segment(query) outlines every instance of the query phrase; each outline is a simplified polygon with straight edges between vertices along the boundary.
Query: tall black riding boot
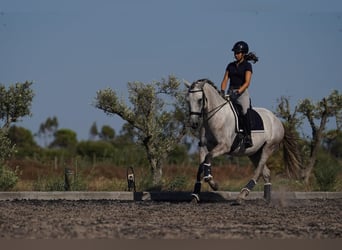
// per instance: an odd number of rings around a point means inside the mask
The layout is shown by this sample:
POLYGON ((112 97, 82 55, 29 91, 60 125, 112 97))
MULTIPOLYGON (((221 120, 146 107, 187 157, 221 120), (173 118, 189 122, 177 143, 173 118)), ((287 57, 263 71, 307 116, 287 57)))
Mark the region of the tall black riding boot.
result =
POLYGON ((251 135, 251 129, 250 120, 247 112, 244 116, 243 114, 243 123, 245 136, 244 138, 244 142, 245 148, 248 148, 253 146, 251 135))

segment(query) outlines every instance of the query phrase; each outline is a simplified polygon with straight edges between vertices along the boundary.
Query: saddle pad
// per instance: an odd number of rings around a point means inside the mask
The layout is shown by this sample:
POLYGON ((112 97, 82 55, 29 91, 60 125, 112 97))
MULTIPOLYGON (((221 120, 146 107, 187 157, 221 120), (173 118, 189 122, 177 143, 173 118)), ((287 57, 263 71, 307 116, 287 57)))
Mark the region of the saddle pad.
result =
POLYGON ((248 112, 250 112, 249 117, 250 117, 251 129, 252 130, 264 130, 263 120, 262 119, 258 112, 257 112, 253 109, 249 109, 248 112))

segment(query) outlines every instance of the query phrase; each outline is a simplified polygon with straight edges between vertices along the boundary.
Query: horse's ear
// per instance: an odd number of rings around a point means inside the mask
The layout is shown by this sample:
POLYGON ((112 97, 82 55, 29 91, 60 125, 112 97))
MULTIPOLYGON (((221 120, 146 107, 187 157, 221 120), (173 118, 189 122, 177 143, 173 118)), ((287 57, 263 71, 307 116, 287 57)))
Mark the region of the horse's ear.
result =
POLYGON ((189 88, 191 87, 191 84, 187 81, 183 79, 183 82, 186 87, 189 88))

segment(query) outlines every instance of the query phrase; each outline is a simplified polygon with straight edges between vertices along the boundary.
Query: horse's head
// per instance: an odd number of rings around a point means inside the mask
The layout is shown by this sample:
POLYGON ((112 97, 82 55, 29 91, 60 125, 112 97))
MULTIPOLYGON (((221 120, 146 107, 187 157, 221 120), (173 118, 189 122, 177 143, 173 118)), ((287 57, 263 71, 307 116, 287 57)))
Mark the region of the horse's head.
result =
POLYGON ((190 124, 193 129, 197 129, 200 123, 200 118, 202 115, 205 108, 205 97, 203 87, 206 82, 202 80, 198 80, 191 84, 187 83, 185 83, 188 88, 187 98, 188 106, 189 104, 190 116, 190 124))

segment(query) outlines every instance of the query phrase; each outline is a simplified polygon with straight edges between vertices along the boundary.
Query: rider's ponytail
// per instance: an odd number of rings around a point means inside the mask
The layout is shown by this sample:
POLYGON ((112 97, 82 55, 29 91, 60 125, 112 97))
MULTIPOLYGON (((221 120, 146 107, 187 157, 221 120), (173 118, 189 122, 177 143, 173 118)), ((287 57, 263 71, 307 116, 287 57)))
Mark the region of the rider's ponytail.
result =
POLYGON ((258 57, 254 54, 256 53, 251 52, 245 55, 245 60, 249 61, 253 61, 251 62, 256 63, 258 61, 258 57))

